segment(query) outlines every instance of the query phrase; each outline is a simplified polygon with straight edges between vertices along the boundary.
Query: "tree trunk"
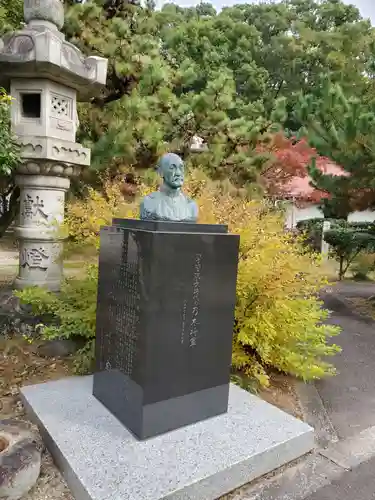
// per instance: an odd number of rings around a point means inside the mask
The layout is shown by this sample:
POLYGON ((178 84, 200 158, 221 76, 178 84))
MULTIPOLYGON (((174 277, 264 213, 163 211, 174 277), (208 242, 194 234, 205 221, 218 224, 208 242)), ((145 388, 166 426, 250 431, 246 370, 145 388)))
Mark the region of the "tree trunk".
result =
POLYGON ((340 257, 339 270, 339 280, 341 281, 343 279, 344 275, 344 257, 340 257))

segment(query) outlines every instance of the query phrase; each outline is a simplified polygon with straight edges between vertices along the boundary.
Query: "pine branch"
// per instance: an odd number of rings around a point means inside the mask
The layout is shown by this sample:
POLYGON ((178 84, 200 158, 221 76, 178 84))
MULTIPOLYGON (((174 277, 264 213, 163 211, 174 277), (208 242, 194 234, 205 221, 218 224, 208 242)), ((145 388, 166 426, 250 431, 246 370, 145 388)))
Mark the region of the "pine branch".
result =
POLYGON ((110 103, 111 102, 121 99, 125 95, 130 95, 133 89, 138 83, 139 79, 133 75, 121 77, 117 74, 114 68, 112 66, 108 79, 111 83, 110 86, 114 88, 109 94, 103 97, 96 97, 91 99, 91 103, 101 108, 110 103))

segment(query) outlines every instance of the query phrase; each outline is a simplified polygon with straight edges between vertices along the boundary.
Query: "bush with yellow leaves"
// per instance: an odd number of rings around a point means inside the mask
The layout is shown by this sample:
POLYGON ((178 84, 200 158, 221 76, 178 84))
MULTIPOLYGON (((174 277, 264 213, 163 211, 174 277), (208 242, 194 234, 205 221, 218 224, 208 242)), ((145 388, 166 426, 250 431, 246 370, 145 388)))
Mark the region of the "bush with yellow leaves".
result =
POLYGON ((213 192, 209 189, 203 189, 198 198, 202 222, 227 223, 231 231, 240 235, 240 249, 237 286, 237 298, 232 362, 233 368, 256 380, 263 386, 268 385, 267 368, 275 368, 308 381, 334 374, 334 367, 325 360, 340 350, 338 346, 328 343, 329 338, 339 333, 339 328, 322 323, 328 316, 317 296, 318 292, 327 284, 320 256, 307 250, 301 238, 297 238, 284 230, 283 215, 263 202, 251 202, 227 195, 213 192))
POLYGON ((251 206, 244 207, 243 215, 247 225, 235 228, 241 236, 237 289, 236 322, 233 350, 233 366, 256 378, 263 385, 267 385, 268 379, 265 367, 274 367, 281 371, 297 376, 307 381, 321 378, 325 375, 334 374, 334 367, 325 361, 326 356, 334 355, 340 348, 327 343, 328 338, 340 332, 337 328, 323 323, 328 315, 316 295, 326 283, 318 256, 304 251, 302 243, 283 231, 283 224, 278 215, 266 213, 259 207, 251 206))
MULTIPOLYGON (((103 189, 101 192, 89 187, 87 196, 83 199, 74 199, 68 204, 66 212, 63 230, 70 240, 77 244, 73 249, 85 247, 99 249, 99 234, 101 226, 110 225, 113 217, 117 217, 132 218, 137 217, 137 204, 126 202, 121 191, 121 181, 115 182, 111 182, 106 179, 103 183, 103 189)), ((145 195, 152 191, 152 187, 141 185, 141 195, 145 195)))
MULTIPOLYGON (((200 223, 227 223, 231 231, 241 235, 233 344, 233 369, 242 373, 264 386, 268 385, 268 368, 274 368, 301 378, 306 381, 334 374, 334 367, 325 359, 340 350, 333 344, 329 344, 328 339, 339 332, 337 327, 324 324, 327 314, 316 295, 326 283, 319 257, 307 251, 302 241, 284 231, 282 215, 263 202, 252 202, 233 194, 223 185, 210 182, 200 171, 192 171, 186 182, 185 192, 195 198, 200 208, 200 223)), ((73 201, 68 207, 66 221, 67 231, 79 246, 83 244, 98 248, 100 226, 111 223, 112 217, 137 217, 139 200, 133 203, 126 202, 121 194, 120 183, 107 183, 102 194, 91 189, 86 199, 73 201)), ((70 280, 64 286, 62 297, 75 296, 75 301, 67 306, 67 301, 54 306, 60 326, 45 330, 54 336, 65 337, 72 334, 69 308, 73 308, 71 316, 79 320, 78 310, 89 307, 90 321, 84 313, 86 338, 95 337, 95 302, 92 269, 87 276, 87 292, 90 296, 90 301, 83 297, 81 302, 74 289, 84 294, 84 280, 70 280), (86 330, 89 323, 90 331, 86 330)), ((44 311, 41 303, 47 304, 46 293, 35 290, 20 293, 28 303, 33 305, 39 314, 44 311)), ((139 192, 141 196, 155 189, 155 185, 139 184, 139 192)), ((53 312, 49 300, 48 313, 53 312)))

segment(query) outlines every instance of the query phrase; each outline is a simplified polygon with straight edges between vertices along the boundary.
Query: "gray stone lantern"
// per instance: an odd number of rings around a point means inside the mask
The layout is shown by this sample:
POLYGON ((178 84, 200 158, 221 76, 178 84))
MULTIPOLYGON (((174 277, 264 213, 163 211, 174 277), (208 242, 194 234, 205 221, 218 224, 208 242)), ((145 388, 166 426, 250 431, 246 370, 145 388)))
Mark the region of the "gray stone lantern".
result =
POLYGON ((61 257, 63 242, 58 226, 63 222, 65 193, 69 189, 71 177, 77 175, 90 164, 90 150, 75 142, 78 121, 77 112, 77 100, 86 100, 97 93, 106 85, 107 59, 99 57, 84 57, 76 47, 65 40, 65 36, 59 31, 64 23, 64 8, 61 0, 24 0, 24 17, 27 24, 22 30, 5 36, 0 51, 0 85, 6 88, 13 98, 11 114, 12 128, 21 146, 22 161, 17 171, 16 182, 21 191, 20 213, 15 235, 19 240, 19 273, 15 282, 16 289, 31 286, 43 286, 52 291, 59 291, 63 270, 61 257))

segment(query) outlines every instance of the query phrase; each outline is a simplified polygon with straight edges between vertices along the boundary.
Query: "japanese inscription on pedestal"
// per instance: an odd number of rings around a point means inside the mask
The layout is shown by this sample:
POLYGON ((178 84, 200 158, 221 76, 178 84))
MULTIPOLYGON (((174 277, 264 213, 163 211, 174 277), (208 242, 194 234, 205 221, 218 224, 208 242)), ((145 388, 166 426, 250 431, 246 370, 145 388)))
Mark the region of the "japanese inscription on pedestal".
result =
POLYGON ((127 375, 132 375, 137 347, 137 334, 139 318, 139 304, 140 296, 138 288, 138 264, 127 262, 121 265, 120 274, 120 282, 122 298, 117 304, 116 313, 116 336, 120 345, 120 349, 118 349, 117 354, 118 359, 116 363, 123 373, 127 375))
POLYGON ((140 298, 138 268, 138 252, 135 241, 131 235, 128 241, 123 242, 122 247, 118 248, 119 239, 122 238, 122 234, 110 235, 108 242, 107 256, 112 263, 112 268, 106 278, 109 285, 105 296, 102 300, 106 302, 107 316, 111 325, 105 326, 111 333, 107 336, 107 355, 108 359, 105 370, 115 369, 120 371, 124 374, 132 376, 137 348, 137 340, 139 317, 139 302, 140 298))
POLYGON ((190 347, 194 347, 197 343, 197 339, 199 331, 199 319, 200 297, 200 283, 201 277, 202 255, 196 253, 194 265, 193 286, 193 291, 192 295, 193 299, 192 316, 189 335, 189 343, 190 347))
POLYGON ((187 305, 187 301, 185 300, 183 304, 183 309, 182 322, 181 339, 181 344, 184 344, 185 336, 186 315, 187 305))

